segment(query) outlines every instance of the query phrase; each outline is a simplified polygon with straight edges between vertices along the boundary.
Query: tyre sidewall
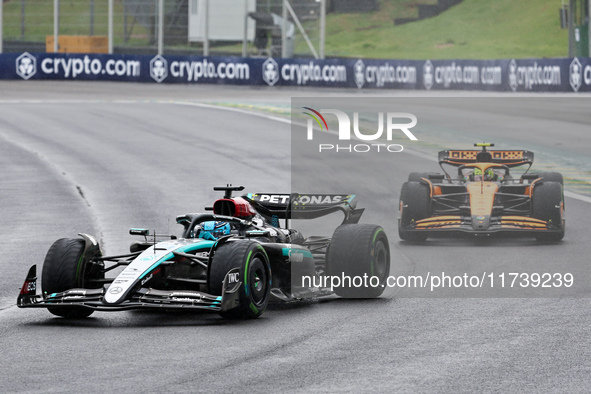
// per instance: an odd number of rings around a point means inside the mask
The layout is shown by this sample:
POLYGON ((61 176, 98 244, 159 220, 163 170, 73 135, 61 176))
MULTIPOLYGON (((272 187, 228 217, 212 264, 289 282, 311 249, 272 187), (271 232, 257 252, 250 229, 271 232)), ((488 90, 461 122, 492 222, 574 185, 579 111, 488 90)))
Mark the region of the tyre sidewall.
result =
POLYGON ((425 173, 417 172, 413 172, 409 174, 408 181, 411 182, 420 182, 422 178, 429 179, 429 176, 434 175, 440 175, 439 173, 433 172, 423 172, 425 173))
POLYGON ((270 297, 270 292, 272 284, 271 271, 269 259, 263 247, 256 242, 252 242, 246 253, 245 261, 240 268, 240 277, 243 284, 240 291, 240 302, 248 318, 257 318, 266 310, 270 297), (262 300, 257 301, 256 290, 254 287, 254 275, 258 270, 262 271, 264 278, 259 278, 265 281, 264 286, 264 294, 262 294, 262 300))
POLYGON ((208 273, 209 292, 213 295, 222 295, 223 281, 227 273, 232 269, 239 268, 239 276, 241 284, 239 291, 239 305, 234 309, 220 313, 223 317, 236 319, 257 318, 265 311, 269 301, 272 282, 272 276, 269 259, 263 247, 257 242, 249 240, 238 240, 225 243, 218 246, 214 253, 208 273), (258 269, 263 272, 265 285, 261 300, 257 300, 256 291, 253 295, 253 275, 258 269))
MULTIPOLYGON (((80 288, 84 287, 85 242, 81 239, 73 239, 63 238, 56 241, 50 248, 43 263, 42 276, 42 291, 44 295, 62 292, 74 288, 80 288)), ((48 307, 48 310, 55 315, 68 318, 81 318, 89 316, 94 311, 90 309, 72 306, 74 307, 48 307)))
POLYGON ((366 224, 341 225, 335 232, 327 256, 327 275, 340 277, 347 276, 353 278, 368 275, 368 285, 372 276, 376 276, 380 279, 377 287, 367 286, 358 287, 346 286, 333 289, 337 295, 349 298, 373 298, 378 297, 383 293, 390 270, 390 251, 387 237, 382 227, 366 224))
POLYGON ((564 208, 564 201, 563 188, 561 184, 557 182, 545 182, 540 184, 535 185, 532 198, 532 215, 534 218, 549 222, 560 228, 560 232, 556 233, 541 233, 536 236, 537 239, 543 241, 559 241, 564 237, 565 231, 564 208))
POLYGON ((431 212, 431 198, 428 186, 419 182, 405 182, 401 189, 399 207, 400 212, 399 231, 399 237, 404 240, 411 241, 423 241, 427 238, 423 234, 415 233, 404 229, 412 224, 412 223, 429 217, 431 212))
POLYGON ((538 176, 543 179, 541 181, 545 183, 550 182, 556 182, 561 184, 562 185, 564 184, 563 177, 564 176, 560 173, 556 172, 541 172, 537 174, 539 175, 538 176))

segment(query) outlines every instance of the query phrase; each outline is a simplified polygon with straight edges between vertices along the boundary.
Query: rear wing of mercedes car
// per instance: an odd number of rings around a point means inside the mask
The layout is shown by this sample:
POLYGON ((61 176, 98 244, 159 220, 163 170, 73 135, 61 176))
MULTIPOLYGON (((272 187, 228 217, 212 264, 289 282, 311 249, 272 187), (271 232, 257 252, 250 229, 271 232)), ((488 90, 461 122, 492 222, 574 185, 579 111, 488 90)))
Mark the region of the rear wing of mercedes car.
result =
POLYGON ((279 226, 279 219, 285 219, 285 227, 289 228, 289 219, 315 219, 336 212, 341 212, 345 215, 342 224, 357 224, 365 209, 356 209, 357 202, 356 195, 337 194, 263 193, 251 193, 238 197, 232 197, 233 192, 245 190, 243 186, 228 186, 214 187, 214 191, 224 191, 224 197, 215 201, 212 207, 205 207, 206 211, 213 211, 213 213, 193 214, 182 215, 177 218, 177 222, 185 227, 184 238, 190 237, 190 231, 197 224, 206 221, 226 221, 239 225, 246 226, 251 218, 258 214, 262 216, 270 223, 279 226))
POLYGON ((353 224, 358 222, 365 208, 356 209, 357 202, 356 195, 334 194, 302 194, 298 193, 286 194, 258 193, 250 193, 241 197, 247 201, 262 215, 269 219, 312 219, 321 217, 336 212, 342 212, 345 217, 342 224, 353 224))

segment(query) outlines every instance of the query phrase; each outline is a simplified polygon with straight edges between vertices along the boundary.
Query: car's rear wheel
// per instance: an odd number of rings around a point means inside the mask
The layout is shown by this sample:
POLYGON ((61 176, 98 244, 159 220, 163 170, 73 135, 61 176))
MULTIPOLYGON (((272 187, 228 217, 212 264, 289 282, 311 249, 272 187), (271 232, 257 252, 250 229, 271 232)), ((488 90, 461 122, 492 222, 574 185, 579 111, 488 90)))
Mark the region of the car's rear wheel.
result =
POLYGON ((368 224, 349 224, 339 226, 333 235, 327 255, 326 271, 330 277, 338 277, 341 282, 351 281, 351 283, 341 283, 341 286, 333 288, 334 292, 339 296, 351 298, 373 298, 378 297, 383 293, 390 270, 390 255, 388 239, 383 229, 379 226, 368 224), (365 278, 359 287, 360 278, 365 278))
POLYGON ((407 227, 419 220, 430 217, 430 212, 431 200, 429 188, 427 185, 417 182, 407 182, 402 185, 399 206, 400 211, 399 232, 399 237, 403 240, 414 242, 424 241, 427 237, 425 235, 407 230, 407 227))
POLYGON ((271 271, 269 259, 263 247, 257 242, 249 240, 239 240, 221 244, 215 251, 212 259, 208 277, 209 292, 213 295, 221 296, 223 291, 223 283, 227 273, 234 268, 240 268, 239 279, 241 283, 239 290, 239 303, 236 308, 220 312, 221 317, 233 319, 251 319, 259 317, 265 310, 270 299, 271 281, 271 271))
MULTIPOLYGON (((100 286, 99 280, 105 276, 100 270, 98 266, 94 265, 89 262, 90 258, 95 256, 84 256, 85 243, 83 239, 72 239, 64 238, 56 241, 50 248, 43 263, 42 276, 42 291, 44 295, 48 295, 65 291, 74 288, 96 288, 100 286)), ((93 313, 92 309, 82 307, 70 306, 65 307, 51 306, 47 308, 52 314, 67 318, 84 318, 89 316, 93 313)))
POLYGON ((565 236, 565 223, 563 218, 564 214, 564 202, 563 189, 561 184, 557 182, 545 182, 535 186, 532 197, 533 213, 534 218, 546 221, 559 228, 561 231, 554 233, 541 233, 536 235, 536 239, 543 241, 559 241, 565 236))

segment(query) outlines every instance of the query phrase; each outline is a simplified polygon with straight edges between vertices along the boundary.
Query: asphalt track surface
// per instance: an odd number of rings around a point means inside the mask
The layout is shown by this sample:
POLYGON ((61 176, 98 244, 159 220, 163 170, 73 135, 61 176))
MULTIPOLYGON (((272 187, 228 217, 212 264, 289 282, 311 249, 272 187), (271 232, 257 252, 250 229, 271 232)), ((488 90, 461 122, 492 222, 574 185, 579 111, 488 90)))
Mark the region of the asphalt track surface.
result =
MULTIPOLYGON (((282 192, 290 189, 290 124, 260 116, 187 104, 220 101, 289 103, 290 96, 324 95, 365 97, 357 92, 266 89, 242 89, 207 86, 165 86, 129 84, 2 82, 0 102, 0 209, 2 221, 0 228, 0 361, 0 392, 200 392, 245 391, 268 392, 429 392, 522 391, 587 392, 591 384, 591 316, 588 287, 580 285, 570 298, 409 298, 406 289, 388 289, 380 300, 334 300, 271 306, 259 320, 230 323, 213 314, 146 313, 142 312, 96 313, 87 320, 71 321, 52 317, 46 310, 18 309, 13 305, 29 265, 41 262, 53 240, 85 232, 97 235, 108 254, 128 250, 130 226, 175 231, 174 219, 177 214, 200 211, 216 198, 211 186, 229 183, 246 185, 249 192, 282 192)), ((576 283, 589 282, 588 270, 590 210, 588 202, 567 197, 568 230, 564 242, 552 245, 526 240, 479 242, 460 240, 435 241, 425 245, 413 245, 398 240, 390 199, 384 199, 380 206, 388 215, 367 211, 366 222, 378 220, 388 231, 393 257, 392 270, 403 273, 417 272, 429 260, 460 271, 476 260, 505 266, 519 260, 577 266, 576 283)), ((374 192, 397 200, 400 187, 411 170, 432 170, 434 165, 418 155, 407 154, 386 172, 390 183, 379 186, 374 192)), ((562 139, 560 149, 575 156, 591 141, 589 134, 582 131, 562 139)), ((587 122, 588 102, 581 98, 580 106, 571 110, 580 120, 558 120, 565 131, 587 122)), ((537 143, 555 150, 550 134, 537 143)), ((550 105, 560 105, 563 96, 552 95, 550 105)))

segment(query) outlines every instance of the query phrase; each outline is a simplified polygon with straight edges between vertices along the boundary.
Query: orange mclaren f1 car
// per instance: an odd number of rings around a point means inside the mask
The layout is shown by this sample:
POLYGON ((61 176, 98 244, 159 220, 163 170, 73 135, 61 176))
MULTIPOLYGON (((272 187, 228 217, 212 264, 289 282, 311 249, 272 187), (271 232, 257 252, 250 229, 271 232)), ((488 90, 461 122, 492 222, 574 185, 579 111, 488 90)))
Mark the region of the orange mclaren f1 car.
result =
POLYGON ((411 173, 407 182, 403 184, 400 195, 399 235, 402 240, 413 241, 423 241, 429 237, 446 237, 459 235, 488 236, 499 234, 533 237, 541 241, 559 241, 564 237, 565 231, 563 176, 556 172, 527 173, 533 164, 533 152, 521 150, 486 150, 495 144, 479 143, 474 145, 482 150, 447 150, 439 152, 439 163, 444 173, 411 173), (529 164, 524 174, 516 178, 511 175, 510 168, 529 164), (453 177, 444 169, 444 164, 458 169, 453 177))

